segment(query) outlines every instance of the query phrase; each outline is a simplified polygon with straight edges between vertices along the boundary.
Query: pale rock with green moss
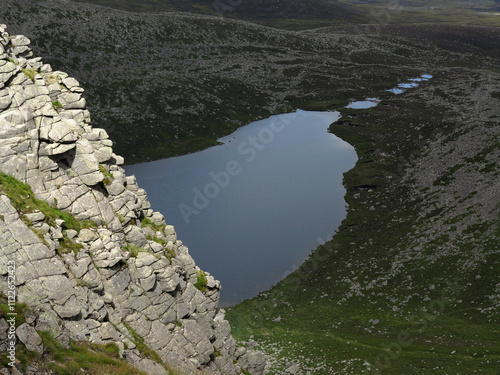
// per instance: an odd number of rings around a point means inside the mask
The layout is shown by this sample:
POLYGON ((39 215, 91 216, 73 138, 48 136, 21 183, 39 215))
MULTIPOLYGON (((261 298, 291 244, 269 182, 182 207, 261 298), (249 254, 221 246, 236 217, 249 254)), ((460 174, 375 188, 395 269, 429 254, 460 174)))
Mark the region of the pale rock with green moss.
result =
MULTIPOLYGON (((245 370, 252 374, 260 374, 264 372, 265 359, 262 354, 236 347, 222 309, 218 308, 220 283, 212 276, 199 270, 185 245, 178 239, 174 227, 166 224, 163 215, 152 210, 145 191, 138 186, 134 176, 127 176, 122 168, 123 158, 113 153, 112 142, 104 130, 91 127, 89 114, 78 81, 62 72, 54 71, 39 58, 33 58, 28 39, 22 36, 8 36, 5 25, 0 26, 0 171, 30 186, 33 196, 15 197, 0 185, 0 291, 7 295, 8 261, 16 264, 16 288, 18 301, 26 303, 35 314, 15 331, 21 343, 29 350, 43 355, 44 351, 38 331, 49 332, 65 347, 69 347, 71 340, 99 343, 117 343, 120 355, 136 367, 150 374, 166 374, 169 368, 188 374, 198 371, 209 374, 240 374, 245 370), (204 275, 203 287, 197 285, 200 272, 204 275), (32 202, 24 206, 17 200, 32 202)), ((6 349, 5 336, 0 336, 0 349, 6 349)))

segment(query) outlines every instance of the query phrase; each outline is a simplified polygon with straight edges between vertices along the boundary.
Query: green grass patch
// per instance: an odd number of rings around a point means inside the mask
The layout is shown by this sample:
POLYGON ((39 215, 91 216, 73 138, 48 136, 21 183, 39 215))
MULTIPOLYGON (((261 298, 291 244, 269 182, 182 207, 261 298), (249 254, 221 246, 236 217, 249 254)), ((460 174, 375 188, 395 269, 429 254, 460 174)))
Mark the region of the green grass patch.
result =
POLYGON ((311 358, 326 364, 322 369, 318 369, 317 374, 343 373, 347 362, 351 362, 350 373, 365 373, 369 362, 372 373, 395 374, 413 374, 415 362, 419 364, 419 369, 424 373, 432 371, 442 375, 461 369, 469 373, 480 370, 487 374, 496 374, 497 365, 500 358, 500 347, 498 343, 499 331, 495 324, 488 325, 471 323, 466 320, 419 311, 409 312, 403 316, 394 313, 378 311, 369 307, 365 310, 361 301, 357 306, 339 307, 334 304, 316 303, 298 307, 294 304, 293 313, 288 306, 277 301, 277 306, 271 305, 270 301, 261 299, 243 303, 228 311, 227 317, 231 323, 233 336, 238 340, 247 340, 251 336, 258 341, 271 341, 283 350, 278 354, 265 345, 260 348, 272 355, 281 358, 311 358), (375 326, 369 322, 376 318, 378 322, 375 326), (278 316, 280 321, 276 323, 278 316))
POLYGON ((58 101, 52 101, 52 105, 54 109, 58 112, 62 110, 63 109, 63 105, 57 100, 58 101))
POLYGON ((25 75, 31 80, 32 80, 34 83, 36 74, 39 72, 33 69, 25 69, 23 68, 22 70, 25 75))
POLYGON ((140 220, 141 224, 141 227, 144 228, 148 227, 152 229, 154 231, 164 232, 166 226, 164 224, 160 225, 156 224, 148 218, 146 217, 144 217, 144 218, 140 220))
POLYGON ((153 241, 157 243, 162 245, 166 245, 167 243, 166 239, 151 235, 148 235, 146 236, 147 240, 153 241))
POLYGON ((133 343, 135 344, 137 348, 144 357, 149 358, 155 362, 161 365, 168 371, 171 373, 171 370, 163 362, 159 356, 155 351, 150 349, 145 343, 143 338, 137 334, 133 328, 126 322, 122 322, 125 327, 128 331, 132 338, 133 343))
POLYGON ((213 347, 214 351, 213 355, 215 356, 213 357, 218 357, 222 356, 222 353, 217 348, 213 347))
POLYGON ((206 287, 208 283, 207 276, 205 272, 200 270, 196 270, 197 281, 194 285, 197 289, 204 293, 207 291, 206 287))
POLYGON ((20 215, 33 212, 37 210, 41 212, 45 215, 45 221, 51 226, 56 226, 55 220, 60 219, 65 221, 63 226, 67 229, 72 229, 78 232, 84 228, 97 228, 96 224, 89 220, 81 221, 76 220, 71 214, 61 211, 51 206, 46 202, 35 198, 30 186, 0 171, 0 192, 9 198, 14 208, 18 211, 20 215))
POLYGON ((170 262, 171 263, 173 258, 177 257, 176 256, 176 254, 175 250, 167 248, 165 252, 165 256, 170 262))
POLYGON ((81 243, 77 243, 74 239, 71 239, 67 237, 63 237, 59 242, 60 242, 60 248, 58 249, 58 253, 61 254, 72 252, 77 255, 81 249, 82 250, 84 247, 81 243))
POLYGON ((27 311, 28 313, 29 307, 25 304, 16 302, 12 305, 15 309, 11 311, 8 301, 7 297, 3 294, 0 293, 0 318, 8 319, 12 317, 7 314, 16 312, 15 319, 15 326, 17 327, 21 325, 26 322, 25 315, 27 311))
POLYGON ((153 236, 153 241, 162 245, 166 245, 167 242, 166 239, 157 237, 158 236, 153 236))
POLYGON ((101 172, 105 177, 103 181, 104 185, 107 186, 111 185, 111 184, 114 179, 114 177, 112 173, 108 171, 108 170, 104 165, 100 164, 99 167, 99 168, 101 172))
POLYGON ((140 251, 141 252, 146 252, 146 250, 142 248, 129 244, 122 248, 123 251, 127 251, 129 252, 131 257, 137 257, 140 251))
POLYGON ((94 374, 108 374, 115 373, 133 375, 145 374, 129 364, 124 360, 119 358, 119 350, 117 344, 111 343, 101 345, 84 342, 72 342, 70 349, 64 348, 50 333, 38 331, 43 341, 44 347, 48 357, 44 362, 43 368, 49 369, 58 374, 71 375, 75 375, 83 373, 94 374))

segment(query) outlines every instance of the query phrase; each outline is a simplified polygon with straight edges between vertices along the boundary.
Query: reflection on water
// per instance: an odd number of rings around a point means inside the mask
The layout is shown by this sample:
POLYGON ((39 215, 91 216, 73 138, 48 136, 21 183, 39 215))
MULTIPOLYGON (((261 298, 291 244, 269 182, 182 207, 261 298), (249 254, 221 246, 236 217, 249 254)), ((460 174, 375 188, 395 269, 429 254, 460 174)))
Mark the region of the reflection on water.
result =
POLYGON ((401 88, 413 88, 418 87, 419 84, 415 82, 411 83, 402 83, 398 84, 398 87, 401 88))
POLYGON ((380 102, 380 100, 376 98, 366 98, 366 100, 362 101, 356 101, 351 103, 347 106, 344 108, 359 109, 366 109, 374 107, 380 102))
POLYGON ((405 90, 398 88, 392 88, 394 89, 389 89, 385 91, 393 92, 392 93, 397 95, 402 93, 406 91, 405 90))
POLYGON ((422 74, 420 77, 408 79, 409 83, 402 83, 398 84, 397 88, 394 88, 385 90, 397 95, 403 93, 407 90, 404 90, 410 88, 415 88, 419 86, 419 82, 423 82, 429 80, 434 77, 430 74, 422 74))

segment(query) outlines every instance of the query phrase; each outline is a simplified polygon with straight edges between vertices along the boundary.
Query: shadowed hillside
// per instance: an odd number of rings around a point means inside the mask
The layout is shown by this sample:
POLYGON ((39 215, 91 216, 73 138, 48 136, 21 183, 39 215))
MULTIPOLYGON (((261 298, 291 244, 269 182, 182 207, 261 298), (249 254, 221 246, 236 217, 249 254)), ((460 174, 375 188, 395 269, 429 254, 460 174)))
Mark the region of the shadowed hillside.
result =
POLYGON ((244 19, 260 20, 265 19, 304 19, 358 21, 362 19, 362 14, 350 5, 331 0, 313 0, 305 2, 298 0, 233 0, 229 1, 223 0, 190 0, 186 1, 176 0, 151 0, 147 1, 121 0, 114 1, 106 0, 73 0, 77 2, 99 5, 134 12, 169 12, 176 11, 216 15, 221 15, 244 19))

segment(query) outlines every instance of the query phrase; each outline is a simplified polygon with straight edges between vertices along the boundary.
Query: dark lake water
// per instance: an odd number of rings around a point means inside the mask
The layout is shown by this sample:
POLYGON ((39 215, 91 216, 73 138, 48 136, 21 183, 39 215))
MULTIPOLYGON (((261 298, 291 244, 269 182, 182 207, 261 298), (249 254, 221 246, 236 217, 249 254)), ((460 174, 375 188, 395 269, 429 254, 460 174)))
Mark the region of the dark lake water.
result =
POLYGON ((125 167, 127 174, 135 174, 140 186, 147 190, 149 199, 154 209, 163 213, 168 223, 175 226, 178 236, 189 249, 198 266, 222 282, 221 306, 227 306, 252 297, 281 280, 283 276, 300 265, 312 250, 330 238, 346 214, 342 181, 343 173, 355 166, 357 156, 352 146, 326 131, 329 125, 338 119, 338 112, 298 112, 274 116, 242 127, 229 136, 220 139, 224 144, 193 154, 125 167))

